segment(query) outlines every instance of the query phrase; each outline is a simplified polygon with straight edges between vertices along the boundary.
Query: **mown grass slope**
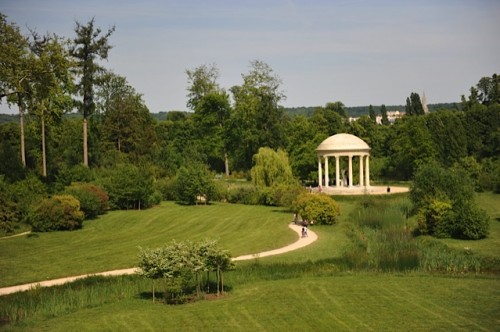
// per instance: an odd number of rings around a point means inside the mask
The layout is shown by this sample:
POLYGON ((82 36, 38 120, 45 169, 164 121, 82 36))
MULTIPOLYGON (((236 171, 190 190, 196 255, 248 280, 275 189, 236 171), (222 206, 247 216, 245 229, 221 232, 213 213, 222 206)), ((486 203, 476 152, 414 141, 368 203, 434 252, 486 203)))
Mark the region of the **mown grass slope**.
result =
POLYGON ((317 278, 315 277, 251 283, 237 286, 229 295, 222 298, 175 306, 155 303, 139 297, 131 299, 115 300, 110 303, 53 318, 48 317, 6 327, 6 331, 70 331, 78 327, 79 331, 275 331, 422 331, 435 330, 458 331, 495 331, 500 324, 500 286, 497 279, 429 276, 394 275, 390 274, 357 274, 317 278))
POLYGON ((284 246, 296 240, 296 234, 285 226, 292 220, 292 215, 280 209, 260 206, 250 206, 219 203, 206 206, 184 206, 169 202, 164 202, 160 206, 140 211, 113 211, 98 219, 85 222, 82 230, 67 232, 38 233, 25 236, 6 239, 0 239, 0 287, 75 275, 105 271, 136 266, 137 262, 138 247, 159 247, 173 240, 201 240, 206 238, 219 240, 220 247, 229 250, 233 256, 260 252, 284 246))

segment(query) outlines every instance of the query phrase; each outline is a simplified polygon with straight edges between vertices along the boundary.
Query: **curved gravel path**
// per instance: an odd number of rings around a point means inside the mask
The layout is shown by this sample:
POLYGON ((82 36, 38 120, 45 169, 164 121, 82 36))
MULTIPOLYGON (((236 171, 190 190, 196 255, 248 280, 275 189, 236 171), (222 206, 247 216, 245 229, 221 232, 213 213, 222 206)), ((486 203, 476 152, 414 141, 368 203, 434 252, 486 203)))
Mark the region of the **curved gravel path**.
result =
MULTIPOLYGON (((87 274, 78 276, 68 277, 26 284, 0 288, 0 296, 22 291, 25 291, 37 287, 48 287, 63 284, 91 276, 111 276, 128 275, 137 273, 137 267, 124 269, 91 274, 87 274)), ((299 226, 292 223, 288 226, 300 236, 297 241, 287 246, 281 248, 259 253, 239 256, 232 259, 234 261, 249 260, 257 258, 281 254, 295 250, 306 246, 317 240, 318 235, 309 229, 308 230, 308 236, 303 238, 301 235, 302 226, 299 226)))

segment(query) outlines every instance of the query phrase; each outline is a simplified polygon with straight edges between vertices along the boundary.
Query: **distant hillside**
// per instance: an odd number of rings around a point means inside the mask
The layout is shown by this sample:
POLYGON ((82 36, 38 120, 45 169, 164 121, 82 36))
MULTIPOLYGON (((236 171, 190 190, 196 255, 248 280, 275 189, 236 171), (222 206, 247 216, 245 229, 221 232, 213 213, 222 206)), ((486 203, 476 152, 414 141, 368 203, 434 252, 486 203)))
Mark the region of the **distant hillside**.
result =
MULTIPOLYGON (((318 106, 312 106, 308 107, 300 107, 284 108, 286 114, 291 116, 304 115, 308 117, 312 115, 314 111, 318 106)), ((347 114, 351 117, 359 117, 365 115, 369 115, 369 106, 358 106, 354 107, 346 107, 347 114)), ((439 103, 435 104, 428 104, 428 108, 430 112, 443 109, 453 110, 460 109, 460 103, 439 103)), ((175 118, 178 114, 183 113, 187 114, 190 112, 182 112, 175 111, 171 112, 151 113, 152 117, 158 121, 163 121, 169 118, 175 118)), ((9 122, 19 122, 19 114, 0 114, 0 125, 9 122)), ((405 107, 404 105, 394 105, 386 107, 388 111, 404 111, 405 107)), ((66 117, 77 118, 81 118, 80 113, 71 113, 65 115, 66 117)), ((380 106, 372 106, 378 116, 380 113, 380 106)))
MULTIPOLYGON (((309 107, 301 107, 285 108, 285 112, 291 116, 301 115, 310 116, 312 115, 314 111, 318 106, 313 106, 309 107)), ((346 107, 346 110, 349 117, 359 117, 365 115, 369 115, 369 106, 358 106, 354 107, 346 107)), ((444 109, 452 110, 459 109, 461 103, 438 103, 436 104, 428 104, 429 112, 444 109)), ((406 106, 402 105, 386 105, 387 111, 397 111, 404 112, 406 106)), ((373 105, 373 108, 376 114, 379 115, 381 106, 377 106, 373 105)))
POLYGON ((13 122, 19 123, 19 115, 15 114, 16 115, 6 114, 0 114, 0 125, 4 123, 13 122))

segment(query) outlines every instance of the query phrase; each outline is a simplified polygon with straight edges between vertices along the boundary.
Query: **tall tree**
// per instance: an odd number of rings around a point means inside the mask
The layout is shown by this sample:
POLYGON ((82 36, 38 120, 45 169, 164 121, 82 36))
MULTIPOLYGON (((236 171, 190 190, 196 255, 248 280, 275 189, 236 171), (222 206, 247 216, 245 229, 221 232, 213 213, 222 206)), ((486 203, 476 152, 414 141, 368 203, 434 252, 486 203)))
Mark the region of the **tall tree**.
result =
POLYGON ((258 153, 253 157, 255 165, 251 170, 252 181, 256 186, 263 187, 271 187, 276 184, 288 184, 293 182, 294 180, 289 162, 287 153, 280 149, 276 151, 269 148, 264 147, 259 149, 258 153))
POLYGON ((29 49, 28 39, 21 34, 18 26, 13 23, 8 23, 4 14, 0 13, 0 103, 6 96, 8 104, 13 103, 18 105, 20 124, 21 160, 23 166, 26 166, 25 140, 24 127, 24 114, 26 110, 25 100, 27 87, 31 73, 30 66, 30 62, 32 59, 32 55, 29 49))
POLYGON ((381 123, 384 125, 389 125, 390 123, 388 117, 387 110, 385 105, 384 103, 381 107, 381 110, 380 110, 382 118, 381 123))
POLYGON ((43 176, 47 177, 46 128, 46 120, 55 120, 60 119, 62 112, 71 110, 71 94, 73 86, 72 77, 70 70, 73 64, 70 59, 68 52, 65 48, 62 40, 55 35, 41 37, 33 31, 33 42, 31 46, 33 53, 36 57, 32 68, 32 76, 30 84, 30 92, 28 97, 30 105, 34 113, 39 117, 41 125, 42 155, 42 172, 43 176))
POLYGON ((133 153, 136 157, 141 156, 145 156, 150 152, 156 140, 155 136, 153 119, 142 99, 142 95, 137 94, 121 95, 114 96, 108 108, 103 116, 102 127, 103 131, 102 138, 107 141, 112 143, 119 152, 126 153, 133 153))
POLYGON ((87 139, 88 127, 88 120, 93 114, 95 110, 94 93, 94 88, 97 82, 97 76, 103 69, 96 61, 107 59, 109 50, 112 48, 108 40, 115 29, 114 25, 103 35, 101 29, 94 26, 95 21, 93 17, 86 25, 76 22, 75 32, 76 36, 73 40, 72 56, 76 59, 79 69, 80 81, 78 85, 79 94, 83 99, 79 107, 83 117, 83 164, 88 167, 88 143, 87 139))
POLYGON ((489 77, 484 77, 480 79, 477 85, 477 88, 479 92, 478 98, 483 104, 488 105, 495 103, 500 103, 500 78, 497 74, 493 74, 491 78, 489 77))
POLYGON ((188 96, 187 106, 194 111, 196 110, 198 104, 203 97, 211 93, 216 92, 220 90, 217 80, 219 76, 219 71, 215 64, 208 65, 202 65, 190 70, 185 70, 188 77, 188 87, 187 89, 188 93, 187 98, 188 96))
POLYGON ((369 108, 369 115, 370 119, 374 122, 376 122, 376 114, 374 109, 372 105, 370 103, 369 108))
POLYGON ((194 120, 198 127, 201 131, 199 137, 203 138, 205 146, 209 147, 208 155, 209 160, 214 157, 218 160, 224 160, 224 169, 226 176, 229 176, 229 169, 228 152, 229 141, 226 136, 227 126, 230 116, 231 109, 229 100, 229 96, 225 91, 221 90, 206 94, 197 105, 194 116, 194 120))
MULTIPOLYGON (((112 145, 114 149, 121 153, 126 153, 135 158, 142 156, 143 157, 150 154, 156 141, 153 119, 143 100, 141 95, 127 82, 126 78, 115 74, 111 72, 107 72, 100 77, 100 84, 96 90, 96 110, 100 115, 101 120, 99 125, 100 133, 100 142, 106 145, 112 145)), ((104 150, 109 151, 110 146, 104 146, 104 150)))
POLYGON ((282 82, 269 65, 259 60, 251 61, 249 74, 243 75, 243 85, 235 86, 230 89, 234 99, 234 109, 232 113, 230 133, 231 148, 236 166, 241 169, 247 170, 251 167, 253 155, 257 152, 260 147, 269 147, 275 149, 285 146, 283 131, 283 126, 285 119, 283 108, 278 104, 286 98, 280 87, 282 82))
POLYGON ((219 70, 214 64, 209 65, 202 65, 191 70, 185 70, 188 77, 188 100, 187 105, 195 112, 194 119, 199 131, 199 136, 203 138, 209 160, 213 156, 224 161, 224 169, 227 177, 229 176, 228 147, 227 141, 225 133, 230 114, 230 107, 229 96, 224 90, 220 88, 217 82, 219 70))
POLYGON ((465 116, 462 112, 454 112, 446 110, 441 110, 429 114, 425 117, 426 121, 426 125, 433 140, 436 151, 436 159, 441 162, 442 165, 449 167, 463 158, 467 155, 467 133, 463 126, 463 120, 465 116))
POLYGON ((315 124, 307 116, 299 115, 292 118, 286 127, 287 145, 286 149, 288 153, 293 174, 297 177, 303 180, 313 180, 318 178, 317 173, 317 158, 315 149, 322 141, 328 137, 328 135, 319 131, 315 124))
POLYGON ((341 117, 346 118, 348 117, 347 110, 346 112, 345 106, 342 102, 338 101, 334 102, 329 102, 325 105, 325 109, 328 110, 332 111, 339 114, 341 117))
POLYGON ((406 105, 405 110, 407 115, 425 115, 424 110, 419 94, 417 93, 412 92, 406 101, 406 105))
POLYGON ((335 103, 327 103, 327 107, 320 107, 316 108, 311 117, 311 121, 314 125, 317 131, 322 133, 326 135, 326 137, 339 133, 346 131, 346 117, 340 114, 346 114, 344 109, 342 112, 343 105, 340 101, 335 103), (336 104, 338 106, 331 107, 336 104))
POLYGON ((426 125, 425 117, 418 116, 404 117, 403 120, 394 124, 391 128, 394 136, 390 141, 389 152, 389 165, 391 176, 399 179, 403 179, 407 180, 411 178, 418 167, 436 158, 436 150, 430 133, 426 125))

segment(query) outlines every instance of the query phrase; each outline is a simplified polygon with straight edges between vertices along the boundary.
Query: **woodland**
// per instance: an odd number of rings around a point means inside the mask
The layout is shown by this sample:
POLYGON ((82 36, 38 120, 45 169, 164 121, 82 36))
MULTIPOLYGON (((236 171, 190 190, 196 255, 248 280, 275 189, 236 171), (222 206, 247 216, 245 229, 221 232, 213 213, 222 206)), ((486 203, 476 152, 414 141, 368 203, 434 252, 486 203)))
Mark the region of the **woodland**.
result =
MULTIPOLYGON (((98 215, 108 209, 143 209, 165 200, 178 200, 195 205, 198 198, 274 205, 278 200, 256 189, 243 189, 252 193, 225 193, 213 179, 251 180, 259 149, 266 148, 285 156, 294 183, 299 186, 317 186, 317 158, 315 149, 325 138, 338 133, 349 133, 360 137, 371 147, 370 166, 373 182, 411 181, 420 167, 434 163, 444 169, 459 169, 466 173, 476 191, 500 191, 500 93, 498 76, 482 77, 457 104, 441 104, 425 114, 420 95, 411 91, 404 107, 405 115, 392 124, 387 121, 387 106, 369 106, 367 114, 349 122, 349 109, 339 100, 315 108, 286 109, 280 105, 286 98, 279 75, 265 62, 253 59, 239 86, 225 87, 218 85, 219 70, 216 64, 205 64, 186 70, 186 102, 189 112, 169 111, 159 120, 150 113, 141 95, 124 77, 100 65, 112 50, 110 42, 115 27, 103 32, 92 19, 85 24, 77 22, 72 40, 49 34, 43 36, 34 31, 28 36, 22 35, 17 25, 1 15, 0 100, 19 110, 18 121, 0 124, 0 173, 2 229, 8 233, 21 221, 37 225, 34 211, 47 210, 39 204, 43 197, 45 204, 82 204, 84 192, 91 192, 102 200, 82 217, 98 215), (376 124, 375 116, 382 115, 382 124, 376 124), (51 202, 58 196, 58 203, 51 202)), ((78 228, 79 222, 69 228, 78 228)))

